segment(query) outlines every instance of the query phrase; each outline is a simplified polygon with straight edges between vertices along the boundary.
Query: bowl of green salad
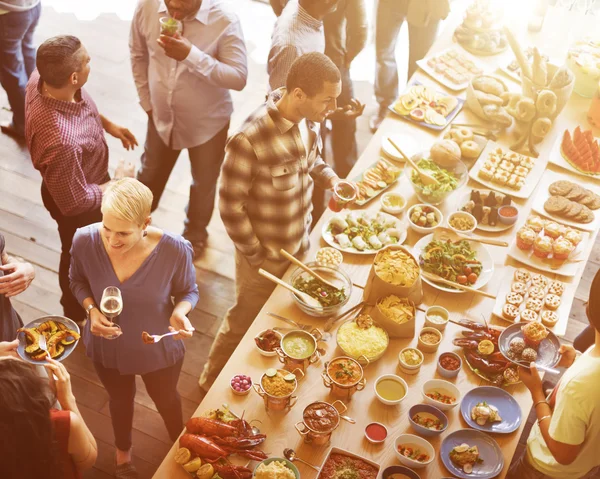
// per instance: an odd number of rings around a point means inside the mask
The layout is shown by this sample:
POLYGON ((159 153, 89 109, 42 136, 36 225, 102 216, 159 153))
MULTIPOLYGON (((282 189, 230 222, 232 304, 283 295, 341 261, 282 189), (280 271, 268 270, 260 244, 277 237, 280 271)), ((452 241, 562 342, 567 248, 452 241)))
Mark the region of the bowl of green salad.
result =
POLYGON ((451 167, 442 167, 429 158, 428 152, 420 152, 412 157, 413 161, 417 164, 420 169, 432 176, 438 181, 438 184, 432 185, 424 185, 421 180, 417 171, 407 162, 405 167, 404 172, 420 201, 432 205, 438 205, 442 203, 455 191, 465 184, 468 178, 468 171, 467 167, 463 162, 459 161, 451 167))

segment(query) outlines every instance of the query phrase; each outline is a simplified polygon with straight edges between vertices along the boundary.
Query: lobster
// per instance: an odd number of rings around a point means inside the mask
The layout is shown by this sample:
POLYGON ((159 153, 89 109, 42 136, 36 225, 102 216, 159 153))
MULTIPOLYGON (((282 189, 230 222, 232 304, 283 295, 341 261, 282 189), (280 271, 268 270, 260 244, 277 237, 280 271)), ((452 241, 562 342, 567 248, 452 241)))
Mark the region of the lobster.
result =
POLYGON ((236 419, 228 423, 215 419, 204 417, 191 417, 186 424, 186 429, 193 434, 200 434, 205 436, 230 437, 247 437, 252 435, 251 427, 249 423, 243 419, 236 419))
MULTIPOLYGON (((236 447, 235 442, 231 442, 225 441, 225 444, 219 444, 213 439, 200 435, 187 433, 182 435, 179 441, 180 447, 185 447, 204 460, 211 462, 221 459, 225 459, 228 455, 235 454, 254 460, 263 460, 268 457, 262 450, 250 450, 236 447)), ((219 438, 215 435, 215 439, 219 438)))
POLYGON ((501 373, 505 370, 509 363, 506 360, 502 361, 485 359, 480 356, 472 351, 468 350, 465 353, 465 357, 473 367, 478 369, 484 373, 489 374, 497 374, 501 373))
POLYGON ((477 350, 479 342, 480 341, 474 340, 476 339, 460 338, 456 338, 453 340, 453 344, 466 350, 477 350))
POLYGON ((228 462, 222 463, 214 463, 213 466, 216 473, 223 479, 251 479, 253 475, 253 471, 246 467, 234 465, 228 462))

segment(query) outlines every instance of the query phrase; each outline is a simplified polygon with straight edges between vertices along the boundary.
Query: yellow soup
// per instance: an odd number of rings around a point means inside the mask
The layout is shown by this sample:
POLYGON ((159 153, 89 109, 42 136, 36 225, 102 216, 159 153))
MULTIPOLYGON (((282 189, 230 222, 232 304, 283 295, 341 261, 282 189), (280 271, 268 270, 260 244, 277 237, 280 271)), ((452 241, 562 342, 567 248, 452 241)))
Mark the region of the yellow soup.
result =
POLYGON ((307 335, 302 333, 290 333, 285 336, 282 345, 284 352, 294 359, 304 359, 309 357, 315 352, 315 344, 313 339, 307 335))
POLYGON ((399 382, 393 379, 383 379, 376 384, 376 390, 380 397, 386 400, 391 401, 396 401, 401 399, 405 396, 406 392, 404 386, 399 382))

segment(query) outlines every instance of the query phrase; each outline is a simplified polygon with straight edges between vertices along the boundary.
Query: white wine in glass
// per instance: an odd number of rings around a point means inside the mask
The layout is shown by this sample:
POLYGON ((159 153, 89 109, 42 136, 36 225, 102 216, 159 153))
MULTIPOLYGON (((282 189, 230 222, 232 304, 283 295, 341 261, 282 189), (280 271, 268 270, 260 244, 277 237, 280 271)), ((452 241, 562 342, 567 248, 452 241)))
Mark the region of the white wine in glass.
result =
MULTIPOLYGON (((117 287, 110 286, 104 289, 100 305, 100 309, 104 316, 108 318, 112 323, 113 326, 121 329, 119 325, 115 322, 117 317, 121 314, 123 307, 123 302, 121 292, 117 287)), ((115 339, 120 336, 116 334, 111 336, 103 336, 107 339, 115 339)))

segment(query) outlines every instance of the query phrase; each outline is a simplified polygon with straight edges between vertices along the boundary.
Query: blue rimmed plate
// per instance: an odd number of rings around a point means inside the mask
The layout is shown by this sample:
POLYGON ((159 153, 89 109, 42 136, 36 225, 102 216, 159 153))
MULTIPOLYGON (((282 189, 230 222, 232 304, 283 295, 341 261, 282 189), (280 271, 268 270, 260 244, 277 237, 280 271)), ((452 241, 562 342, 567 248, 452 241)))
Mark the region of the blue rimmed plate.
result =
POLYGON ((440 453, 443 462, 448 471, 455 476, 462 479, 491 479, 497 476, 502 472, 504 465, 504 458, 500 447, 492 437, 482 432, 472 429, 461 429, 450 434, 443 440, 440 453), (449 454, 454 447, 459 446, 464 443, 473 446, 477 446, 481 462, 473 465, 473 471, 468 474, 464 472, 462 468, 454 464, 451 460, 449 454))
MULTIPOLYGON (((69 330, 74 331, 80 335, 81 334, 79 326, 75 322, 68 318, 61 316, 51 315, 49 316, 45 316, 32 321, 24 326, 24 328, 35 328, 46 322, 51 321, 63 324, 69 330)), ((19 332, 17 337, 19 340, 19 344, 17 348, 17 352, 20 358, 29 363, 36 365, 42 365, 47 362, 44 360, 37 361, 31 358, 31 356, 24 351, 27 346, 26 336, 24 332, 19 332)), ((68 357, 78 344, 79 338, 70 344, 64 346, 64 353, 55 360, 62 361, 68 357)), ((69 337, 65 339, 73 339, 69 337)))
POLYGON ((464 419, 470 427, 484 432, 506 434, 513 432, 520 427, 522 416, 520 407, 516 400, 507 392, 501 388, 489 386, 482 386, 469 391, 463 398, 460 405, 460 410, 464 419), (485 402, 496 407, 500 416, 502 421, 492 423, 488 422, 483 426, 479 425, 476 421, 471 418, 471 411, 480 402, 485 402))

